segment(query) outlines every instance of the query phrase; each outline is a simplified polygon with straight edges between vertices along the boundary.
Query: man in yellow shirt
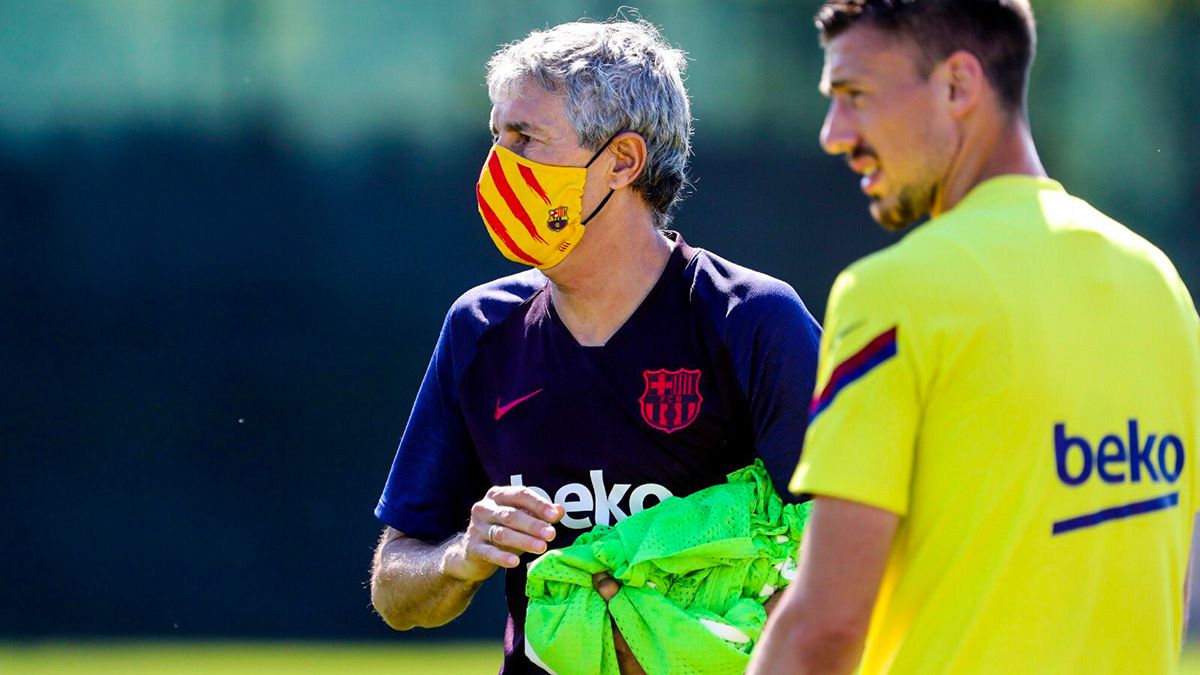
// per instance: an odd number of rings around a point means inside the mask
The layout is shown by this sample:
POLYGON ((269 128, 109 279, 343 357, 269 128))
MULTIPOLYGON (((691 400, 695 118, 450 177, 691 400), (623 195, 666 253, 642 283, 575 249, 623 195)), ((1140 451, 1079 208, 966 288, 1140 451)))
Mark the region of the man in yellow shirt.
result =
POLYGON ((816 16, 827 58, 820 88, 832 101, 820 138, 827 152, 846 155, 880 224, 898 231, 929 215, 931 219, 899 243, 856 263, 839 275, 829 301, 816 393, 802 458, 790 488, 816 497, 797 578, 771 619, 751 666, 751 673, 851 672, 859 664, 863 673, 1159 673, 1176 671, 1184 624, 1189 543, 1195 511, 1200 415, 1200 319, 1171 261, 1155 247, 1046 178, 1029 132, 1024 95, 1035 42, 1034 20, 1027 0, 829 0, 816 16))

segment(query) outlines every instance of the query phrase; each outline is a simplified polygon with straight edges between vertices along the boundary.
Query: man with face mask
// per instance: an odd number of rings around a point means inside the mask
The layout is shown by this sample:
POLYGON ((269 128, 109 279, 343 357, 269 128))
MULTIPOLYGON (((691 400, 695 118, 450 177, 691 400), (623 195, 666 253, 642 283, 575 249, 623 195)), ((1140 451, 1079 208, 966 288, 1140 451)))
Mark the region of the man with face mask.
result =
MULTIPOLYGON (((483 227, 504 257, 537 268, 492 282, 465 293, 450 309, 375 514, 387 525, 376 552, 372 576, 372 602, 388 624, 398 629, 442 625, 464 611, 481 582, 503 567, 510 615, 505 647, 506 673, 536 672, 523 647, 525 564, 548 548, 565 546, 594 525, 613 523, 665 500, 724 482, 726 474, 761 458, 777 487, 782 488, 797 460, 806 422, 802 410, 813 389, 819 328, 790 286, 691 246, 664 226, 684 184, 692 121, 681 77, 685 58, 644 21, 562 24, 500 49, 490 60, 487 74, 494 142, 475 189, 483 227)), ((611 595, 615 581, 600 581, 601 595, 611 595)))
POLYGON ((1029 0, 827 0, 816 17, 826 58, 821 90, 832 99, 820 138, 828 153, 845 155, 879 223, 897 231, 932 216, 898 243, 854 264, 841 274, 830 293, 818 381, 804 451, 791 488, 815 495, 796 582, 789 588, 754 655, 751 673, 772 673, 1101 673, 1167 673, 1176 671, 1183 633, 1188 552, 1195 512, 1200 442, 1200 322, 1185 286, 1164 253, 1047 178, 1033 142, 1026 110, 1026 83, 1036 40, 1029 0))

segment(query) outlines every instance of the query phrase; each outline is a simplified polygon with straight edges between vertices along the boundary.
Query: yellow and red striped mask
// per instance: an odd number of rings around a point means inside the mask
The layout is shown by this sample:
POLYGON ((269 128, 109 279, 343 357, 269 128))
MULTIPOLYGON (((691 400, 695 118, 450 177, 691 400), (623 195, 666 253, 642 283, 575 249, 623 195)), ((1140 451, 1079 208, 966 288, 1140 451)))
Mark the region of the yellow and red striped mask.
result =
POLYGON ((612 190, 586 219, 581 218, 582 205, 587 169, 610 143, 610 138, 584 167, 547 165, 528 160, 499 145, 492 146, 476 187, 479 212, 494 243, 503 255, 512 261, 544 269, 557 265, 583 237, 585 226, 599 211, 613 194, 612 190))

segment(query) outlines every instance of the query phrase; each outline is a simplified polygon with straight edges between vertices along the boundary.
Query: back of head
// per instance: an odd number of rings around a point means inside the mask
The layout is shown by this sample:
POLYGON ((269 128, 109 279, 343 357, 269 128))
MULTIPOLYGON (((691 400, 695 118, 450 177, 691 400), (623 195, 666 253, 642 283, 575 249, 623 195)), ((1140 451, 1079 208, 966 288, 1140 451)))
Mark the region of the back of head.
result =
POLYGON ((690 107, 682 76, 686 63, 684 52, 670 46, 652 24, 644 21, 611 20, 606 22, 577 22, 562 24, 530 35, 499 50, 488 62, 487 81, 492 102, 512 98, 525 83, 534 82, 547 92, 563 98, 565 112, 583 147, 596 150, 621 131, 634 131, 643 137, 647 145, 647 165, 632 186, 652 209, 657 223, 665 225, 671 208, 679 199, 686 181, 686 168, 690 145, 691 123, 690 107))
POLYGON ((927 76, 933 67, 955 52, 965 50, 975 55, 981 63, 988 79, 1005 108, 1011 113, 1025 112, 1028 75, 1036 49, 1036 27, 1029 0, 826 0, 815 19, 823 45, 855 25, 869 25, 884 32, 911 40, 921 56, 922 75, 927 76))

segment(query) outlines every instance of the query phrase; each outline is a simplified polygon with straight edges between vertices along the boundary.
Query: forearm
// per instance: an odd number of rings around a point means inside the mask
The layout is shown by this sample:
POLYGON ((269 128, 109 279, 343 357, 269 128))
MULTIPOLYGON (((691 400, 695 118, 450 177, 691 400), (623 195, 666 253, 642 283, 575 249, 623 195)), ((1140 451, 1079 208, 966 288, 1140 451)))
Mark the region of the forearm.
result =
POLYGON ((436 627, 451 621, 464 611, 481 584, 481 580, 467 580, 456 578, 446 572, 446 562, 453 547, 462 545, 462 535, 457 535, 441 545, 432 545, 415 539, 403 537, 381 542, 376 553, 371 576, 371 597, 375 609, 388 625, 397 630, 405 630, 415 627, 436 627))
POLYGON ((868 505, 819 495, 815 500, 799 554, 800 559, 798 575, 771 616, 763 635, 755 649, 748 672, 753 674, 850 673, 855 669, 864 645, 876 599, 899 520, 897 515, 868 505))
POLYGON ((854 672, 861 654, 862 644, 861 636, 855 632, 841 631, 822 619, 821 615, 804 607, 804 599, 790 589, 772 615, 772 620, 755 650, 752 671, 756 675, 766 675, 775 673, 791 675, 826 674, 846 674, 854 672))
POLYGON ((521 564, 519 555, 524 552, 542 554, 556 534, 552 525, 564 516, 562 507, 551 503, 540 495, 520 486, 498 486, 489 489, 485 497, 472 506, 470 523, 465 531, 436 546, 409 537, 391 527, 386 528, 376 549, 371 578, 372 602, 377 612, 393 629, 404 630, 417 626, 433 627, 445 624, 463 612, 483 581, 500 568, 512 569, 521 564))

